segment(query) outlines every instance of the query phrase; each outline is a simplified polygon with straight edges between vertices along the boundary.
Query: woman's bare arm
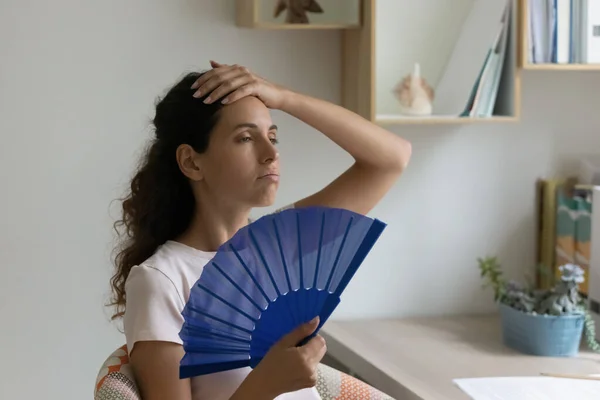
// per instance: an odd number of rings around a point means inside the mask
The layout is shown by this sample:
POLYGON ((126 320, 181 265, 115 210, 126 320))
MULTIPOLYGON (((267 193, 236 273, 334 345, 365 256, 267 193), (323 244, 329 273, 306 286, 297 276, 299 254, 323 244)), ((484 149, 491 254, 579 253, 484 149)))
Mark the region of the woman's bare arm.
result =
POLYGON ((331 103, 297 93, 290 92, 285 97, 281 109, 318 130, 351 155, 356 161, 349 169, 320 191, 295 203, 296 207, 319 205, 349 209, 362 214, 367 214, 381 199, 399 177, 407 165, 411 155, 411 144, 398 136, 370 122, 349 110, 331 103))
MULTIPOLYGON (((316 318, 312 321, 302 325, 290 332, 271 348, 259 365, 247 376, 229 400, 271 400, 284 393, 315 386, 318 365, 326 351, 326 346, 323 338, 318 335, 299 348, 296 344, 313 332, 320 321, 316 318)), ((143 400, 192 400, 190 379, 179 379, 179 363, 184 355, 183 347, 179 344, 163 341, 142 341, 136 343, 130 357, 135 379, 143 400)))
MULTIPOLYGON (((145 341, 136 343, 134 351, 131 353, 130 360, 138 387, 143 400, 192 400, 190 378, 179 379, 179 369, 180 361, 184 354, 183 347, 179 344, 163 341, 145 341)), ((230 400, 243 400, 247 399, 264 400, 272 400, 265 393, 268 386, 258 377, 251 373, 244 381, 233 395, 230 400)))
POLYGON ((143 400, 161 400, 165 399, 180 400, 192 400, 190 379, 179 379, 179 367, 180 361, 184 354, 183 347, 176 343, 161 341, 141 341, 136 343, 133 351, 130 356, 130 360, 138 387, 143 400))
POLYGON ((327 186, 318 192, 295 203, 296 207, 319 205, 349 209, 362 214, 367 214, 383 197, 402 173, 409 161, 411 154, 411 146, 409 142, 344 108, 331 103, 294 92, 273 84, 262 78, 257 76, 244 67, 237 65, 230 66, 211 61, 213 69, 202 76, 191 87, 196 90, 194 96, 199 97, 210 94, 204 101, 209 104, 225 96, 222 102, 228 104, 247 96, 254 96, 260 99, 267 107, 284 111, 320 131, 354 158, 355 162, 349 169, 327 186))

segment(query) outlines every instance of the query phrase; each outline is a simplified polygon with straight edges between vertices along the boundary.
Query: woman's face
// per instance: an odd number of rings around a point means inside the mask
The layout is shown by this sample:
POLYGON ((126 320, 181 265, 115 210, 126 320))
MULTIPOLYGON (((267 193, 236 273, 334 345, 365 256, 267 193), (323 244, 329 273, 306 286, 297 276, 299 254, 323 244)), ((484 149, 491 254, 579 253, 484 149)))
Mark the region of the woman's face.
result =
POLYGON ((211 197, 228 204, 254 207, 269 206, 274 202, 279 183, 279 156, 275 146, 277 142, 277 127, 273 124, 269 109, 256 97, 246 97, 222 108, 216 125, 212 132, 207 150, 198 156, 202 178, 199 183, 211 197))

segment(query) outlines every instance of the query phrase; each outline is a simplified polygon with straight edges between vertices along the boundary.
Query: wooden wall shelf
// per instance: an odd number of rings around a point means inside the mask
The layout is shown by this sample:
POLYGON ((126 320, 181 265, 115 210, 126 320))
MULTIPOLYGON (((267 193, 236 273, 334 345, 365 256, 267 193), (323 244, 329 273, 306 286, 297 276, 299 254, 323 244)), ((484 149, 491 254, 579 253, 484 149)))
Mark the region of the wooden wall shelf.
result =
MULTIPOLYGON (((510 73, 502 73, 498 94, 498 103, 502 102, 505 112, 497 113, 484 117, 462 117, 458 116, 467 104, 468 96, 474 85, 469 82, 462 86, 462 94, 467 90, 467 97, 457 100, 458 111, 440 113, 436 116, 436 103, 434 98, 434 110, 432 116, 421 117, 403 116, 397 101, 390 93, 403 76, 411 72, 407 70, 392 71, 393 77, 389 73, 390 67, 381 60, 393 59, 395 52, 401 49, 409 56, 416 58, 419 51, 405 51, 402 47, 405 42, 408 47, 414 39, 403 34, 403 28, 395 28, 383 33, 381 25, 390 23, 394 15, 399 15, 397 8, 401 1, 407 2, 401 6, 407 8, 407 14, 416 12, 415 0, 364 0, 362 4, 362 28, 343 31, 342 66, 342 102, 345 107, 376 123, 383 125, 428 124, 461 124, 481 122, 499 123, 519 121, 520 115, 521 82, 517 59, 519 55, 519 13, 518 0, 514 0, 509 43, 507 54, 510 73)), ((447 42, 447 54, 440 56, 442 67, 436 66, 439 70, 443 70, 443 64, 448 63, 455 43, 447 42)), ((429 61, 429 65, 435 64, 435 55, 427 55, 425 51, 420 51, 421 55, 429 61)), ((463 2, 463 14, 465 19, 473 3, 463 2)), ((483 66, 483 59, 475 67, 478 73, 483 66)), ((463 21, 459 20, 455 24, 460 30, 460 25, 463 21)), ((448 98, 448 85, 446 85, 446 98, 448 98)), ((416 35, 426 36, 422 31, 416 35)), ((402 25, 402 21, 398 21, 397 25, 402 25)), ((444 18, 438 14, 437 19, 444 18)), ((429 43, 421 39, 421 43, 429 43)), ((456 75, 456 65, 453 73, 456 75)), ((427 73, 422 76, 427 79, 427 73)), ((455 30, 454 35, 458 36, 455 30)))
POLYGON ((236 7, 236 22, 238 26, 247 28, 260 29, 285 30, 335 30, 359 28, 361 24, 360 15, 360 4, 362 0, 316 0, 325 12, 323 13, 307 13, 309 23, 286 23, 285 18, 287 11, 283 11, 276 19, 274 16, 274 10, 279 0, 237 0, 236 7), (332 12, 332 10, 337 10, 337 12, 332 12))
POLYGON ((498 116, 474 118, 463 117, 463 118, 450 115, 446 116, 439 115, 435 115, 428 117, 409 117, 390 115, 377 115, 374 121, 379 125, 385 126, 396 125, 417 125, 440 124, 461 124, 484 123, 512 123, 519 122, 519 118, 515 116, 498 116))
POLYGON ((503 0, 443 0, 438 4, 433 0, 316 0, 325 7, 335 10, 349 7, 341 20, 333 12, 324 23, 314 16, 323 14, 309 14, 310 24, 287 24, 282 17, 274 20, 272 13, 277 0, 237 0, 237 22, 239 26, 257 29, 342 29, 342 105, 371 121, 381 125, 497 123, 512 123, 520 121, 521 109, 521 70, 542 71, 600 71, 600 64, 576 64, 532 63, 529 59, 529 6, 533 0, 512 0, 512 12, 508 44, 493 112, 478 116, 458 117, 469 101, 464 91, 473 89, 471 74, 456 88, 449 89, 455 79, 460 82, 462 70, 482 69, 481 51, 474 56, 465 51, 471 38, 482 32, 486 45, 491 47, 490 32, 495 36, 500 22, 500 17, 483 21, 495 4, 504 4, 503 0), (405 60, 420 64, 424 79, 440 82, 444 78, 443 93, 446 101, 439 108, 436 104, 441 89, 433 85, 436 92, 433 115, 424 117, 403 116, 399 103, 392 95, 392 90, 403 77, 410 73, 405 60), (448 101, 456 91, 457 110, 448 111, 448 101), (449 34, 445 37, 436 23, 442 24, 449 34), (468 27, 470 34, 461 31, 463 25, 468 27), (434 36, 429 27, 434 27, 438 30, 434 36), (435 39, 424 39, 428 34, 435 39))
POLYGON ((600 64, 556 64, 552 63, 542 64, 530 63, 526 63, 521 67, 526 70, 551 71, 600 71, 600 64))
POLYGON ((250 25, 241 25, 239 26, 250 27, 255 29, 274 30, 338 30, 354 28, 347 25, 339 24, 312 24, 308 25, 294 24, 283 24, 271 23, 259 22, 255 22, 250 25))

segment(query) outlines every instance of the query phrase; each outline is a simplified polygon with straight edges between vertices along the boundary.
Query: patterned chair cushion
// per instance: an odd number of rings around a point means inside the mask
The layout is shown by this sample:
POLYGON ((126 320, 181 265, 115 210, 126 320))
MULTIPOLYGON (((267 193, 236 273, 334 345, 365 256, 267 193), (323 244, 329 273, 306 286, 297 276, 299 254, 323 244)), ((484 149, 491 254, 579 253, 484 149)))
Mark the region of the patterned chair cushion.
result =
MULTIPOLYGON (((104 363, 97 376, 94 396, 94 400, 141 400, 129 363, 126 346, 124 345, 111 354, 104 363)), ((363 382, 328 366, 321 364, 318 369, 317 390, 323 400, 393 400, 393 399, 363 382)))
POLYGON ((344 373, 324 364, 320 364, 318 368, 318 375, 316 388, 323 400, 393 400, 392 398, 360 380, 344 373))
POLYGON ((97 376, 95 390, 95 400, 142 400, 137 388, 129 362, 126 345, 124 345, 111 354, 104 363, 97 376))

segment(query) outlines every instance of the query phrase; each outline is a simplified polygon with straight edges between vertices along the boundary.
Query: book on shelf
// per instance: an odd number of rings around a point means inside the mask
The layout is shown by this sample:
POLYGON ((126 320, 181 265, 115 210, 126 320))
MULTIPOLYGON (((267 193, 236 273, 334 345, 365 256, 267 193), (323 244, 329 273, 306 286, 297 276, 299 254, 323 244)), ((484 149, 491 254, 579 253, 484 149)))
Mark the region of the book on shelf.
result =
POLYGON ((509 35, 511 3, 508 2, 498 29, 497 37, 488 52, 488 54, 475 89, 472 104, 463 111, 463 116, 478 117, 490 117, 493 113, 499 86, 501 73, 504 66, 504 60, 506 55, 507 45, 507 39, 509 35))
POLYGON ((549 289, 560 277, 559 267, 568 263, 577 264, 583 269, 585 281, 579 287, 580 292, 583 296, 587 296, 589 291, 592 229, 592 195, 593 187, 578 184, 576 178, 539 179, 537 183, 538 222, 537 245, 537 263, 539 268, 536 272, 536 283, 538 288, 549 289))
POLYGON ((475 0, 471 10, 464 23, 457 41, 446 65, 436 90, 434 107, 439 113, 461 117, 490 117, 498 115, 505 116, 513 115, 513 91, 503 87, 513 85, 515 73, 515 59, 513 53, 516 46, 514 0, 475 0))
POLYGON ((556 203, 557 191, 564 183, 564 179, 540 179, 537 183, 538 222, 537 245, 537 264, 539 268, 536 271, 536 283, 538 288, 547 289, 551 287, 555 276, 554 272, 556 245, 556 225, 557 207, 556 203))
POLYGON ((591 64, 600 63, 600 1, 596 0, 531 0, 527 2, 528 12, 528 21, 526 21, 528 30, 528 53, 529 62, 535 64, 591 64))

